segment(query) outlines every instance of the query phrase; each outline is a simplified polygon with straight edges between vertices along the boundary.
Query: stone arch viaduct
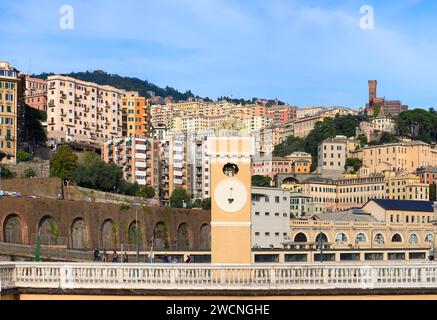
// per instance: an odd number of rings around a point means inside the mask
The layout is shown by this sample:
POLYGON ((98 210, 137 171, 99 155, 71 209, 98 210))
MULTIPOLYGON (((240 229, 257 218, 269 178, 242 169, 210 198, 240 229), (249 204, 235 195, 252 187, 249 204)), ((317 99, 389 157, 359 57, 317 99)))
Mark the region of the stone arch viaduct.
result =
POLYGON ((210 250, 210 212, 201 210, 191 210, 162 207, 133 207, 110 204, 54 200, 46 198, 34 199, 24 198, 2 197, 0 201, 0 242, 29 245, 35 245, 38 233, 40 233, 41 244, 59 245, 66 246, 71 249, 86 249, 91 250, 97 248, 104 250, 119 249, 122 243, 127 250, 135 250, 137 241, 141 250, 150 250, 152 243, 154 250, 176 249, 205 250, 210 250))

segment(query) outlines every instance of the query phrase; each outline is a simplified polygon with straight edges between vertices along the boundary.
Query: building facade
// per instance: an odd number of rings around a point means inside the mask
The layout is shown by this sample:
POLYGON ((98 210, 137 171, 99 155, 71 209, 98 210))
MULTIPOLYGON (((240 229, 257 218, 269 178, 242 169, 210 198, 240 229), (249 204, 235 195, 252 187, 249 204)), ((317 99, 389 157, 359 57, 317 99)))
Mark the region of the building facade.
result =
POLYGON ((348 140, 346 136, 337 136, 334 138, 329 138, 323 141, 318 147, 318 173, 322 175, 322 177, 337 178, 341 176, 345 172, 345 168, 346 160, 348 156, 348 140))
POLYGON ((20 115, 22 111, 22 94, 23 84, 18 70, 17 70, 6 62, 0 62, 0 163, 8 163, 12 164, 16 163, 16 159, 18 140, 20 115))
POLYGON ((35 109, 42 111, 47 111, 47 81, 42 79, 34 78, 25 75, 25 84, 26 88, 25 93, 25 103, 29 106, 35 109))
POLYGON ((92 83, 82 81, 69 77, 55 75, 48 77, 48 107, 47 111, 48 131, 48 139, 52 144, 71 142, 79 142, 94 145, 100 145, 106 140, 122 137, 122 99, 124 95, 124 91, 110 86, 102 86, 92 83))
POLYGON ((289 236, 290 226, 290 192, 284 189, 270 188, 252 187, 252 248, 280 248, 282 247, 281 243, 289 236))

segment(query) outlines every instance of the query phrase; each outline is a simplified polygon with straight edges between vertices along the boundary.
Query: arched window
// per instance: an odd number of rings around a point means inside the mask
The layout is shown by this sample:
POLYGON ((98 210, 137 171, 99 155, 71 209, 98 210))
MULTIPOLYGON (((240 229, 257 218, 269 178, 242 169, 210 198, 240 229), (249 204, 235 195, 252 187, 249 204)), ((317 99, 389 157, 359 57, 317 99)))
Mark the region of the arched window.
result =
POLYGON ((364 233, 360 233, 356 235, 355 242, 357 243, 366 242, 367 240, 366 235, 364 233))
POLYGON ((4 239, 3 241, 7 243, 19 244, 23 244, 23 238, 22 240, 23 232, 22 227, 20 219, 17 215, 13 214, 10 214, 5 220, 3 233, 4 239))
POLYGON ((374 236, 374 243, 377 244, 383 244, 385 243, 385 239, 383 235, 384 234, 378 233, 374 236))
POLYGON ((393 235, 391 242, 402 242, 402 238, 400 234, 397 233, 393 235))
POLYGON ((336 237, 336 240, 335 240, 337 244, 343 244, 348 242, 348 240, 347 235, 343 233, 339 233, 336 237))
POLYGON ((295 235, 294 242, 301 243, 307 243, 308 241, 306 235, 303 233, 299 233, 295 235))
POLYGON ((319 233, 316 238, 315 241, 317 243, 327 243, 328 241, 328 240, 327 236, 323 233, 319 233))
POLYGON ((408 239, 408 242, 411 244, 416 244, 420 241, 419 240, 417 235, 413 233, 413 234, 410 235, 408 239))
POLYGON ((427 234, 425 238, 425 242, 433 242, 433 235, 431 234, 427 234))
POLYGON ((203 224, 200 229, 200 248, 203 249, 210 249, 211 247, 211 240, 210 225, 208 224, 203 224))

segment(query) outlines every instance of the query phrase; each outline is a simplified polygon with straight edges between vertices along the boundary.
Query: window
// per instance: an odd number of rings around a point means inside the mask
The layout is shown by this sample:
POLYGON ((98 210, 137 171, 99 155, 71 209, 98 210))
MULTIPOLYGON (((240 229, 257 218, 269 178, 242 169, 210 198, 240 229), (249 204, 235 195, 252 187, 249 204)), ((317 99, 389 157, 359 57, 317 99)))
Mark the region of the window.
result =
POLYGON ((347 238, 346 234, 342 233, 339 233, 336 237, 336 243, 339 244, 343 244, 348 242, 348 238, 347 238))
POLYGON ((417 235, 413 233, 413 234, 410 235, 408 241, 411 244, 417 244, 419 242, 418 237, 417 235))
POLYGON ((367 240, 365 234, 361 233, 358 233, 355 239, 356 244, 357 243, 366 242, 367 240))
POLYGON ((400 234, 397 234, 397 233, 393 235, 391 242, 402 242, 402 236, 401 238, 400 234))
POLYGON ((383 234, 379 233, 377 233, 374 238, 374 243, 377 244, 384 244, 385 242, 385 240, 383 234))
POLYGON ((433 235, 432 234, 428 234, 427 236, 426 234, 425 241, 426 242, 433 242, 433 235))

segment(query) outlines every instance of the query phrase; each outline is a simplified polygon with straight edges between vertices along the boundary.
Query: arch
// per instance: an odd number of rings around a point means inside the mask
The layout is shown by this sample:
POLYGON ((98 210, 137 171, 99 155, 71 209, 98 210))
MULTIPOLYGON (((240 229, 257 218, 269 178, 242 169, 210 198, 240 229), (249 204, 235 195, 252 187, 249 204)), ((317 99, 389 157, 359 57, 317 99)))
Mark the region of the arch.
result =
POLYGON ((100 238, 101 248, 104 249, 108 250, 115 249, 117 246, 117 230, 114 221, 111 219, 107 219, 102 223, 101 232, 101 240, 100 238))
POLYGON ((427 234, 425 237, 425 242, 431 242, 431 244, 434 240, 433 234, 427 234))
POLYGON ((132 221, 128 228, 128 241, 130 249, 131 250, 136 250, 137 242, 137 238, 138 236, 138 241, 139 249, 142 250, 143 248, 142 241, 143 243, 142 238, 141 223, 138 221, 132 221))
POLYGON ((413 233, 409 235, 408 240, 409 244, 417 244, 419 243, 419 239, 417 235, 414 233, 413 233))
POLYGON ((308 240, 307 236, 303 233, 302 232, 297 234, 296 234, 294 238, 294 242, 301 243, 307 243, 308 241, 308 240))
POLYGON ((382 233, 379 233, 375 234, 375 235, 373 240, 375 244, 384 244, 385 242, 385 238, 383 234, 382 233))
POLYGON ((317 243, 321 243, 319 242, 325 243, 329 242, 327 237, 326 234, 322 233, 320 233, 316 236, 315 241, 317 243))
POLYGON ((355 238, 355 241, 356 243, 367 242, 367 238, 365 234, 363 233, 358 233, 355 238))
POLYGON ((20 217, 16 214, 9 214, 4 221, 3 226, 3 237, 4 237, 3 241, 7 243, 18 244, 23 244, 24 242, 23 237, 24 231, 23 233, 23 228, 20 217))
POLYGON ((336 235, 335 242, 338 244, 343 244, 348 242, 348 238, 346 234, 344 233, 340 233, 336 235))
POLYGON ((48 215, 46 215, 40 219, 38 226, 38 232, 41 236, 41 244, 48 245, 55 245, 59 243, 60 237, 59 228, 56 221, 52 216, 48 215))
POLYGON ((178 228, 177 233, 177 248, 180 249, 186 249, 190 248, 190 231, 187 223, 181 223, 178 228))
POLYGON ((397 233, 393 235, 391 241, 392 242, 402 242, 402 238, 400 234, 397 233))
POLYGON ((154 232, 154 249, 158 250, 170 248, 169 244, 168 229, 167 225, 164 222, 160 221, 155 225, 154 232))
POLYGON ((85 222, 83 218, 78 218, 73 221, 73 222, 71 226, 71 244, 73 249, 84 249, 88 248, 89 243, 88 230, 85 222))
POLYGON ((298 184, 300 183, 299 180, 293 177, 288 177, 282 180, 282 184, 298 184))
POLYGON ((211 229, 209 224, 206 223, 202 225, 200 229, 200 248, 203 249, 211 249, 211 229))

